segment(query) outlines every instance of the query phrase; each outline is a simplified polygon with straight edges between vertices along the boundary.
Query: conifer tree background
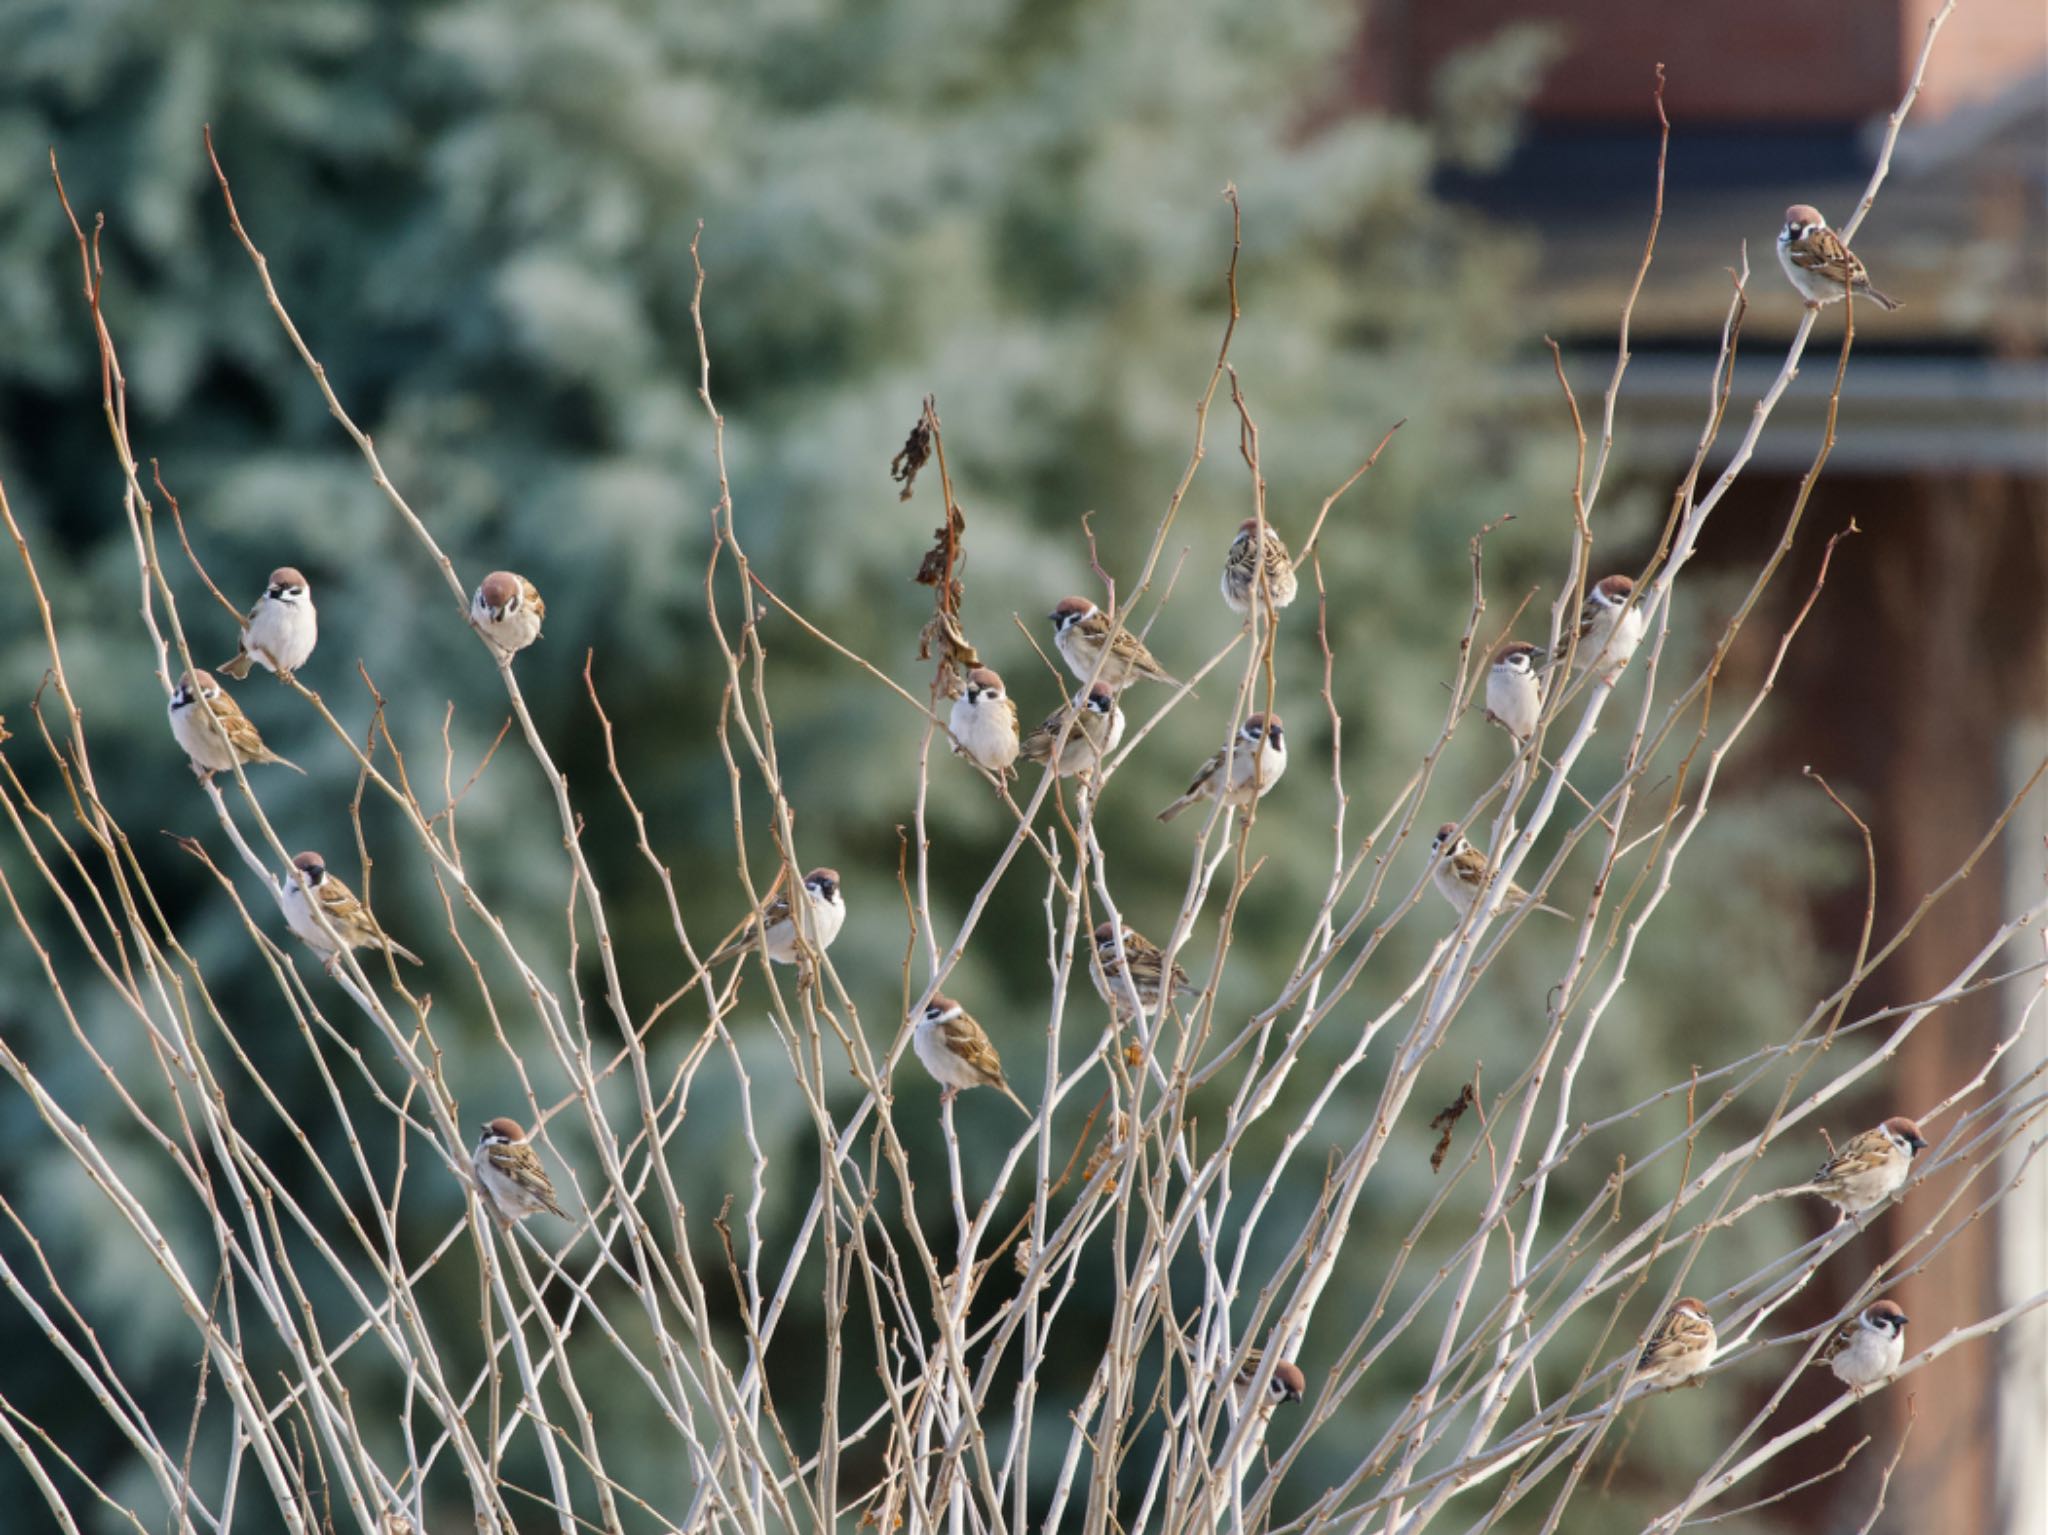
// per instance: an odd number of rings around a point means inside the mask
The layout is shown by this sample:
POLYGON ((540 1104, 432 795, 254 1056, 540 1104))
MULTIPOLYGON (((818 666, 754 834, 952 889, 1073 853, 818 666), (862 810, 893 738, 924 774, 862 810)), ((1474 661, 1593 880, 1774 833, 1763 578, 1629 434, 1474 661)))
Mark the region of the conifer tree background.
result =
MULTIPOLYGON (((282 1090, 316 1091, 264 971, 205 874, 156 829, 206 839, 213 825, 169 738, 135 607, 136 578, 73 240, 45 171, 54 145, 75 205, 105 211, 106 315, 123 342, 136 452, 158 463, 211 576, 241 601, 281 562, 305 569, 319 598, 323 644, 305 679, 359 733, 370 717, 359 657, 401 743, 435 759, 448 704, 457 759, 474 765, 506 719, 496 678, 276 327, 225 220, 198 127, 210 123, 243 213, 312 348, 409 498, 467 569, 520 569, 547 594, 547 637, 519 663, 522 688, 580 802, 633 1006, 643 1013, 690 978, 616 795, 582 677, 587 651, 633 788, 695 932, 720 932, 742 911, 702 589, 717 479, 697 384, 690 247, 702 221, 706 322, 738 522, 761 579, 921 698, 931 677, 915 650, 931 597, 910 579, 940 513, 934 485, 901 503, 887 468, 927 394, 935 396, 966 525, 967 624, 1033 724, 1067 689, 1029 651, 1058 595, 1095 590, 1081 513, 1112 576, 1131 577, 1185 460, 1222 319, 1232 183, 1245 210, 1234 365, 1260 432, 1270 518, 1290 539, 1397 419, 1406 423, 1321 541, 1347 794, 1369 825, 1437 735, 1471 590, 1470 540, 1486 524, 1487 641, 1533 587, 1521 634, 1538 640, 1572 522, 1570 418, 1535 425, 1501 391, 1503 365, 1540 347, 1516 301, 1532 239, 1442 203, 1435 173, 1501 152, 1545 36, 1517 29, 1447 73, 1435 126, 1337 110, 1351 6, 1154 0, 1112 5, 875 0, 857 7, 498 3, 109 4, 0 9, 0 472, 41 565, 109 798, 123 805, 140 861, 252 1058, 282 1090)), ((1759 781, 1723 795, 1642 947, 1583 1092, 1619 1104, 1775 1038, 1837 980, 1785 892, 1860 881, 1860 847, 1809 785, 1759 781)), ((808 858, 839 867, 853 914, 832 958, 874 1034, 901 1014, 906 925, 896 878, 920 725, 913 713, 783 618, 767 620, 777 734, 808 858)), ((197 1351, 144 1264, 19 1102, 0 1112, 0 1189, 79 1291, 152 1418, 188 1413, 197 1351)), ((1256 823, 1268 874, 1243 913, 1218 1015, 1242 1018, 1284 982, 1325 880, 1333 806, 1311 592, 1279 637, 1279 706, 1295 732, 1296 769, 1256 823)), ((465 859, 537 963, 565 964, 559 839, 532 762, 505 750, 463 804, 465 859)), ((1150 819, 1220 738, 1230 687, 1221 675, 1133 756, 1103 835, 1140 928, 1169 925, 1190 839, 1150 819)), ((1229 634, 1213 572, 1251 498, 1232 417, 1219 408, 1166 564, 1191 551, 1150 645, 1171 666, 1192 665, 1229 634)), ((1001 1039, 1037 1038, 1046 991, 1044 875, 1019 865, 949 985, 1001 1039)), ((1530 928, 1488 973, 1421 1097, 1521 1071, 1566 938, 1530 928)), ((350 759, 281 689, 240 692, 270 742, 311 776, 265 785, 266 808, 303 845, 353 853, 350 759)), ((0 1307, 7 1397, 122 1497, 149 1493, 35 1326, 0 1307)), ((937 763, 930 811, 936 918, 956 921, 1011 824, 978 776, 937 763)), ((1575 1532, 1633 1531, 1670 1493, 1640 1469, 1736 1409, 1707 1392, 1656 1401, 1608 1498, 1575 1506, 1575 1532)), ((1281 1515, 1350 1472, 1345 1442, 1370 1443, 1423 1383, 1433 1337, 1418 1334, 1297 1466, 1281 1515)), ((0 1029, 55 1085, 90 1089, 20 931, 0 925, 0 1029)), ((669 1155, 715 1270, 710 1216, 750 1175, 732 1109, 706 1096, 669 1155)), ((374 795, 363 804, 383 924, 427 950, 445 924, 429 872, 374 795)), ((770 1159, 801 1169, 817 1152, 782 1051, 734 1015, 770 1159)), ((435 1023, 466 1105, 518 1100, 489 1023, 451 983, 435 1023)), ((25 584, 0 573, 0 707, 18 736, 47 663, 25 584)), ((1394 1244, 1437 1187, 1422 1140, 1388 1157, 1360 1209, 1394 1244)), ((1649 482, 1604 504, 1600 566, 1634 570, 1654 544, 1669 486, 1649 482)), ((607 1443, 613 1472, 675 1512, 689 1484, 663 1424, 607 1443)), ((1455 816, 1507 763, 1506 742, 1472 724, 1442 768, 1422 823, 1455 816)), ((1702 1272, 1744 1274, 1795 1241, 1799 1218, 1779 1205, 1718 1236, 1702 1272)), ((1361 1017, 1387 1002, 1437 934, 1435 913, 1398 931, 1354 995, 1361 1017)), ((422 1294, 451 1333, 477 1327, 475 1263, 437 1271, 422 1294)), ((401 1217, 434 1234, 459 1217, 463 1191, 423 1163, 401 1217)), ((226 656, 235 637, 179 555, 167 569, 193 629, 226 656)), ((795 1287, 782 1368, 824 1345, 819 1281, 795 1287)), ((937 1124, 902 1106, 929 1086, 899 1071, 899 1117, 926 1167, 943 1165, 937 1124)), ((1690 663, 1723 615, 1703 582, 1674 639, 1690 663)), ((1370 1116, 1374 1067, 1316 1135, 1347 1143, 1370 1116)), ((1338 1289, 1369 1297, 1383 1272, 1370 1239, 1346 1249, 1338 1289)), ((165 1186, 159 1220, 202 1254, 201 1215, 165 1186)), ((1287 1091, 1305 1096, 1351 1041, 1330 1030, 1287 1091)), ((1618 719, 1585 760, 1603 783, 1627 741, 1618 719)), ((806 1212, 795 1188, 762 1222, 784 1244, 806 1212)), ((8 749, 35 794, 59 792, 46 759, 8 749)), ((1317 1154, 1280 1198, 1298 1212, 1316 1198, 1317 1154)), ((795 1374, 775 1394, 798 1431, 809 1399, 795 1374)), ((0 1507, 25 1507, 26 1481, 0 1459, 0 1507)), ((1083 1285, 1070 1307, 1085 1332, 1108 1302, 1083 1285)), ((772 866, 763 797, 749 787, 759 857, 772 866)), ((1605 1170, 1570 1167, 1569 1193, 1590 1198, 1605 1170)), ((230 1451, 208 1423, 196 1459, 218 1466, 230 1451)), ((965 1118, 969 1153, 1010 1134, 965 1118)), ((649 1047, 673 1063, 696 1024, 649 1047)), ((1079 1396, 1089 1365, 1044 1389, 1079 1396)))

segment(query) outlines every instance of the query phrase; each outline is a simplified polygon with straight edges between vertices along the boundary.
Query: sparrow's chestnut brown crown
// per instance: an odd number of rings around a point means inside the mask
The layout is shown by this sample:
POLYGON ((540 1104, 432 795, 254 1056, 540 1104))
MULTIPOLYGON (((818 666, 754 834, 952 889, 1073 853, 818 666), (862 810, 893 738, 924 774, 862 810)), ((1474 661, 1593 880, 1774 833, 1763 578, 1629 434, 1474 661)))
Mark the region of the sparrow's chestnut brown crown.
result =
POLYGON ((221 690, 213 674, 204 670, 194 670, 183 673, 174 692, 174 702, 188 703, 195 697, 202 695, 211 698, 221 696, 221 690))
POLYGON ((1882 1128, 1906 1142, 1911 1152, 1916 1153, 1927 1148, 1928 1144, 1916 1122, 1904 1116, 1895 1116, 1885 1121, 1882 1128))
POLYGON ((1605 600, 1609 605, 1618 606, 1625 602, 1634 591, 1634 581, 1625 575, 1615 574, 1602 579, 1593 587, 1594 594, 1605 600))
POLYGON ((498 617, 517 606, 521 596, 521 582, 519 577, 509 571, 497 571, 488 575, 478 590, 478 596, 483 606, 498 617))

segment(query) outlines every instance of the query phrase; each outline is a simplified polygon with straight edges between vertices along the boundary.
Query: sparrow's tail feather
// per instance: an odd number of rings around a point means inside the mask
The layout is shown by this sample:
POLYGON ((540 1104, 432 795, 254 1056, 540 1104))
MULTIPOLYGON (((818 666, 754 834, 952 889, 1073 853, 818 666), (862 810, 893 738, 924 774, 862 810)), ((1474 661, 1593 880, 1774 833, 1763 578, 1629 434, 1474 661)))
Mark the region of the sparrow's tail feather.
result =
POLYGON ((1574 914, 1549 904, 1541 902, 1535 902, 1532 907, 1537 911, 1547 913, 1571 922, 1577 922, 1577 918, 1574 914))
POLYGON ((272 751, 260 760, 265 762, 284 766, 305 776, 307 771, 295 763, 272 751))
POLYGON ((1897 310, 1901 307, 1900 303, 1874 287, 1866 284, 1860 294, 1888 312, 1897 310))
POLYGON ((1035 1117, 1034 1113, 1010 1087, 1006 1081, 998 1081, 994 1085, 1029 1118, 1035 1117))
POLYGON ((393 954, 417 966, 423 965, 423 961, 420 957, 391 938, 387 935, 383 941, 386 948, 393 954))
POLYGON ((238 680, 246 680, 251 668, 252 659, 246 650, 238 652, 232 660, 219 665, 218 670, 222 673, 238 680))
POLYGON ((1157 819, 1162 822, 1170 822, 1197 802, 1200 796, 1192 795, 1183 795, 1159 813, 1157 819))

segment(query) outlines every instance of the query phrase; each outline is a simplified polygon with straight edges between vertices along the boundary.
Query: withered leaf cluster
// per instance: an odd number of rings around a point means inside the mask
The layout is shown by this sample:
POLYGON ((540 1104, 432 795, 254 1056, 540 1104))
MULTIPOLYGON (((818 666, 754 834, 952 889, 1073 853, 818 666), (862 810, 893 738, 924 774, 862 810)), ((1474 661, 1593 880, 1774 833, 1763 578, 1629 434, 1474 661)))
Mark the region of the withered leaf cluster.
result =
POLYGON ((1429 1127, 1441 1133, 1431 1155, 1430 1162, 1433 1174, 1439 1172, 1452 1144, 1454 1131, 1467 1109, 1475 1106, 1477 1101, 1474 1084, 1468 1082, 1462 1086, 1458 1097, 1438 1112, 1432 1119, 1429 1127))

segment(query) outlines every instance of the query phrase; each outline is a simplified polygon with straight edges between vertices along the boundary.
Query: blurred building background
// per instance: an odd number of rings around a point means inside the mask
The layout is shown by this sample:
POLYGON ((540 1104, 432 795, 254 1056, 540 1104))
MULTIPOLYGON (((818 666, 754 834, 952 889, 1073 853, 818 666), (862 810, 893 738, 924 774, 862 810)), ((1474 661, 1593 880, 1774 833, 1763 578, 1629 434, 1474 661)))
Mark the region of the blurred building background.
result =
MULTIPOLYGON (((1386 803, 1435 733, 1464 616, 1467 539, 1514 511, 1487 549, 1492 590, 1554 592, 1574 456, 1542 336, 1554 336, 1583 403, 1598 398, 1640 248, 1655 165, 1653 66, 1673 122, 1664 229, 1636 314, 1600 563, 1635 569, 1654 542, 1706 408, 1729 271, 1752 269, 1733 409, 1711 472, 1744 422, 1800 311, 1774 260, 1784 207, 1809 200, 1843 221, 1866 178, 1932 6, 1733 0, 1709 8, 1616 0, 634 1, 0 6, 0 470, 51 588, 115 811, 244 1043, 280 1084, 311 1078, 298 1041, 268 1029, 271 988, 242 933, 157 829, 217 837, 169 750, 68 230, 48 188, 53 144, 80 209, 105 209, 108 314, 129 368, 136 450, 180 493, 196 544, 230 593, 284 561, 321 593, 324 648, 307 678, 353 724, 358 658, 391 694, 393 728, 431 755, 448 705, 472 763, 503 716, 496 679, 288 351, 225 227, 198 126, 210 121, 254 236, 340 394, 466 574, 505 564, 536 577, 550 602, 522 679, 573 783, 596 790, 606 770, 579 672, 586 649, 694 931, 723 931, 737 908, 700 589, 716 492, 696 399, 688 244, 703 219, 714 384, 755 567, 781 594, 920 691, 924 592, 907 581, 935 518, 931 499, 901 507, 885 470, 927 391, 937 392, 968 522, 969 625, 1041 714, 1057 696, 1009 626, 1090 579, 1077 514, 1093 509, 1105 561, 1125 574, 1164 508, 1190 434, 1189 401, 1208 375, 1229 220, 1216 194, 1240 187, 1247 216, 1236 362, 1261 426, 1274 518, 1293 533, 1395 418, 1409 422, 1325 542, 1348 789, 1355 807, 1386 803)), ((2032 0, 1964 0, 1940 45, 1892 175, 1855 247, 1905 309, 1860 311, 1839 439, 1767 613, 1723 673, 1740 697, 1766 667, 1829 533, 1858 523, 1639 956, 1609 1035, 1631 1042, 1588 1072, 1590 1099, 1625 1101, 1781 1035, 1847 968, 1863 913, 1861 847, 1798 770, 1811 764, 1867 816, 1878 839, 1878 933, 1964 859, 2048 731, 2044 20, 2032 0)), ((901 1003, 894 881, 913 724, 789 626, 768 625, 780 741, 809 859, 846 875, 854 915, 834 958, 882 1038, 901 1003)), ((1916 1381, 1918 1416, 1880 1531, 2041 1528, 2047 1375, 2040 1326, 1950 1356, 1916 1381)), ((0 1176, 159 1423, 184 1426, 195 1349, 174 1310, 16 1096, 0 1100, 0 1176)), ((1701 655, 1779 533, 1818 443, 1841 311, 1827 316, 1680 604, 1675 661, 1701 655)), ((473 876, 542 961, 565 965, 557 836, 529 811, 538 781, 509 753, 464 801, 473 876)), ((1903 1294, 1917 1341, 2041 1288, 2039 1186, 1964 1234, 1903 1294)), ((2009 904, 2039 890, 2042 802, 1859 997, 1859 1007, 1921 995, 1947 977, 2009 904)), ((1573 1535, 1629 1532, 1757 1403, 1751 1382, 1655 1404, 1612 1497, 1574 1508, 1573 1535)), ((1769 1485, 1795 1482, 1875 1434, 1852 1472, 1725 1528, 1855 1529, 1908 1410, 1907 1392, 1880 1393, 1769 1485)), ((582 804, 636 1008, 684 978, 656 890, 598 793, 582 804)), ((344 757, 282 694, 241 694, 268 738, 312 771, 265 802, 303 846, 349 847, 344 757)), ((105 1422, 79 1406, 46 1344, 11 1308, 9 1395, 117 1493, 149 1497, 105 1422)), ((1528 1000, 1555 978, 1541 934, 1505 955, 1445 1054, 1440 1094, 1526 1056, 1528 1000)), ((118 1117, 50 1014, 31 956, 0 930, 0 1025, 119 1147, 118 1117)), ((1886 1093, 1844 1108, 1870 1121, 1955 1085, 2008 1021, 1994 1001, 1961 1002, 1918 1035, 1886 1093)), ((941 922, 957 916, 1002 832, 979 782, 939 775, 932 826, 941 922)), ((1035 1037, 1042 955, 978 943, 952 985, 1002 1040, 1035 1037)), ((379 917, 448 964, 438 898, 400 828, 372 805, 379 917)), ((1431 1339, 1406 1339, 1296 1473, 1319 1489, 1424 1377, 1431 1339)), ((1313 894, 1276 884, 1243 919, 1225 1005, 1253 1004, 1283 973, 1313 894)), ((1140 815, 1108 833, 1139 927, 1159 925, 1180 888, 1186 841, 1140 815)), ((514 1079, 473 999, 443 980, 436 1020, 466 1101, 507 1101, 514 1079)), ((1214 431, 1177 537, 1205 570, 1246 510, 1244 478, 1214 431)), ((0 710, 22 719, 46 665, 19 571, 0 571, 0 710)), ((1258 821, 1271 856, 1326 861, 1329 783, 1298 770, 1258 821)), ((730 1109, 693 1107, 685 1191, 714 1210, 748 1175, 730 1109)), ((1185 709, 1118 782, 1163 804, 1213 744, 1217 720, 1185 709)), ((809 1126, 770 1042, 749 1036, 763 1142, 782 1167, 803 1166, 809 1126)), ((1822 1216, 1780 1203, 1717 1239, 1700 1271, 1711 1288, 1816 1228, 1822 1216)), ((1283 707, 1300 751, 1326 749, 1307 624, 1283 632, 1283 707)), ((1362 1214, 1404 1231, 1432 1190, 1424 1149, 1388 1162, 1362 1214)), ((1218 640, 1214 599, 1183 597, 1161 616, 1154 643, 1171 661, 1218 640)), ((1499 744, 1466 732, 1423 823, 1492 779, 1499 744)), ((474 1331, 475 1274, 445 1267, 426 1297, 444 1327, 474 1331)), ((658 1424, 615 1443, 616 1465, 653 1483, 675 1473, 658 1424)), ((1360 1009, 1391 991, 1431 935, 1404 930, 1360 987, 1360 1009)), ((1036 931, 1043 892, 1009 880, 987 930, 1036 931)), ((453 1189, 409 1193, 411 1235, 436 1234, 460 1211, 453 1189)), ((1826 1271, 1786 1322, 1829 1314, 1858 1275, 1826 1271)), ((158 1214, 203 1251, 203 1215, 166 1186, 158 1214)), ((94 1038, 132 1042, 132 1024, 81 994, 94 1038)), ((1371 1248, 1348 1254, 1340 1285, 1369 1294, 1381 1277, 1371 1248)), ((1359 1132, 1371 1084, 1323 1122, 1330 1140, 1359 1132)), ((792 1309, 790 1358, 822 1324, 814 1295, 792 1309)), ((1604 1167, 1570 1170, 1559 1200, 1597 1198, 1604 1167)), ((56 776, 11 742, 7 760, 47 795, 56 776)), ((767 1211, 771 1248, 803 1214, 767 1211)), ((1612 767, 1620 743, 1597 741, 1588 773, 1612 767)))
MULTIPOLYGON (((1885 933, 1964 858, 2043 754, 2048 676, 2048 12, 2031 3, 1960 4, 1945 26, 1876 209, 1854 244, 1899 311, 1862 307, 1837 440, 1806 515, 1807 536, 1776 596, 1776 621, 1753 625, 1730 670, 1737 690, 1756 678, 1816 574, 1822 536, 1854 521, 1864 531, 1840 550, 1817 623, 1792 650, 1776 689, 1786 706, 1749 774, 1780 781, 1809 764, 1867 810, 1881 858, 1876 931, 1885 933)), ((1711 6, 1628 6, 1597 0, 1383 0, 1372 8, 1353 75, 1360 100, 1417 115, 1445 109, 1441 83, 1472 48, 1519 26, 1539 41, 1542 64, 1523 133, 1497 164, 1445 177, 1447 195, 1505 225, 1537 232, 1542 257, 1516 303, 1566 347, 1583 401, 1603 386, 1617 303, 1638 263, 1658 134, 1648 99, 1660 63, 1671 129, 1666 206, 1650 276, 1634 313, 1631 365, 1617 422, 1630 470, 1655 493, 1677 482, 1697 448, 1705 364, 1719 348, 1735 270, 1747 259, 1753 287, 1718 470, 1801 313, 1785 296, 1773 243, 1783 207, 1805 201, 1840 226, 1860 200, 1890 115, 1905 93, 1940 0, 1735 0, 1711 6)), ((1999 1348, 1955 1353, 1917 1387, 1918 1415, 1880 1530, 2048 1530, 2048 1328, 2035 1319, 1999 1348)), ((1814 333, 1801 376, 1701 550, 1705 561, 1746 572, 1774 546, 1821 439, 1840 333, 1839 310, 1814 333)), ((2048 1195, 2038 1190, 1963 1236, 1940 1269, 1901 1288, 1917 1330, 2017 1301, 2048 1284, 2048 1195)), ((2004 904, 2048 876, 2048 815, 2037 802, 1978 876, 1876 978, 1873 1002, 1922 996, 1961 966, 2004 904)), ((1893 1091, 1902 1110, 1939 1102, 1973 1075, 1982 1047, 2011 1029, 2015 1014, 1986 997, 1961 1004, 1909 1043, 1893 1091)), ((1905 1393, 1886 1393, 1839 1423, 1809 1456, 1780 1466, 1773 1491, 1831 1464, 1865 1432, 1893 1444, 1914 1412, 1905 1393)), ((1815 926, 1834 957, 1851 956, 1866 910, 1861 890, 1845 887, 1814 899, 1815 926)), ((1841 1529, 1844 1487, 1829 1483, 1779 1504, 1786 1528, 1841 1529)), ((1817 1283, 1791 1318, 1809 1326, 1836 1312, 1858 1276, 1846 1264, 1817 1283)), ((1528 358, 1516 372, 1534 420, 1556 411, 1557 385, 1547 359, 1528 358)), ((1882 1461, 1871 1455, 1851 1481, 1869 1498, 1882 1461)), ((1787 1405, 1809 1410, 1826 1396, 1818 1382, 1787 1405)), ((2038 1046, 2008 1070, 2038 1070, 2038 1046)))

